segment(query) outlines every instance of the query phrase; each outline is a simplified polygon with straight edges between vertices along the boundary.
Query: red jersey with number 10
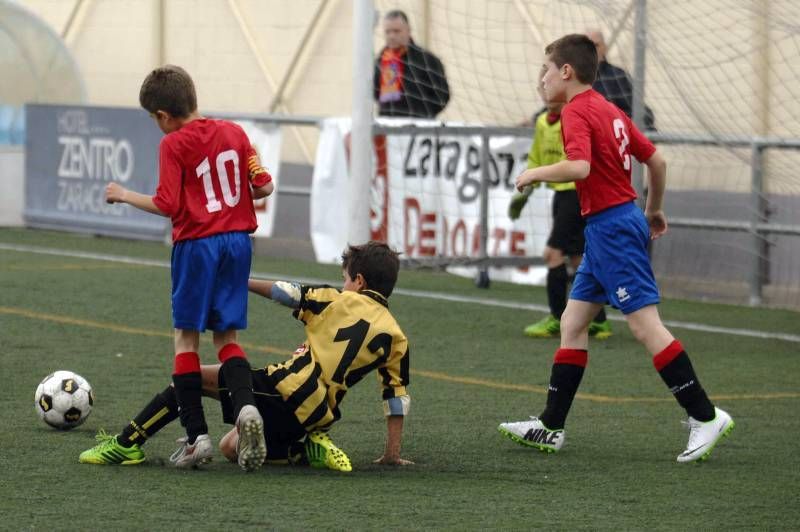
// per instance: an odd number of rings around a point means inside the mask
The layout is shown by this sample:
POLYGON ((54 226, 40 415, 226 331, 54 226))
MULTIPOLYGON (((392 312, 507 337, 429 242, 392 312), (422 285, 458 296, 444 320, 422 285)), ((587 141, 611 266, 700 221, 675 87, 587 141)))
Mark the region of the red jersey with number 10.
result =
MULTIPOLYGON (((153 201, 162 212, 170 217, 173 225, 172 242, 201 238, 221 233, 242 231, 252 233, 257 227, 250 182, 248 158, 255 153, 244 131, 236 124, 223 120, 197 119, 186 124, 182 128, 163 137, 159 150, 159 182, 153 201)), ((253 186, 260 187, 271 181, 271 176, 264 172, 253 177, 253 186)))
POLYGON ((596 91, 591 89, 574 97, 563 109, 561 117, 564 148, 568 161, 583 160, 591 163, 588 178, 576 181, 582 216, 586 217, 614 206, 634 200, 637 196, 631 184, 631 154, 640 162, 645 162, 656 151, 655 147, 635 126, 626 114, 596 91))

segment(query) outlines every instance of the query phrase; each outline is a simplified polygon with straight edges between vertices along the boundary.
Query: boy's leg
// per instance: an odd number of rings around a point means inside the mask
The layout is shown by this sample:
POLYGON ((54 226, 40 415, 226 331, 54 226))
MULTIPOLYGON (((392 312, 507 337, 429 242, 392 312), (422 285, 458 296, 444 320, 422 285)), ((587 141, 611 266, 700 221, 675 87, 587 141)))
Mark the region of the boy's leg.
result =
MULTIPOLYGON (((161 392, 155 395, 151 400, 117 436, 109 436, 102 433, 98 435, 100 440, 98 445, 82 453, 79 459, 80 463, 107 464, 135 464, 143 462, 145 458, 144 454, 140 447, 150 438, 167 425, 179 417, 177 400, 174 385, 169 385, 161 392)), ((203 395, 219 400, 218 380, 219 364, 210 366, 201 366, 203 395)))
POLYGON ((209 322, 213 316, 211 300, 216 284, 216 279, 220 258, 220 238, 214 236, 177 242, 172 249, 172 309, 175 332, 175 363, 173 377, 181 422, 187 433, 186 438, 178 441, 183 445, 170 458, 177 467, 191 467, 210 459, 213 452, 202 407, 202 381, 199 354, 199 333, 209 328, 209 322))
POLYGON ((565 421, 582 378, 588 359, 588 326, 602 305, 585 301, 570 299, 562 317, 561 338, 561 346, 555 353, 548 390, 546 407, 539 417, 543 424, 550 429, 563 429, 565 421))
POLYGON ((588 326, 601 304, 570 299, 562 316, 561 327, 561 346, 555 353, 548 389, 547 402, 544 410, 539 417, 532 417, 529 421, 503 423, 498 427, 499 431, 516 442, 548 452, 558 451, 564 444, 564 424, 574 398, 581 381, 588 358, 588 326))
POLYGON ((233 408, 233 416, 236 421, 236 427, 238 434, 236 454, 239 465, 246 471, 253 471, 262 465, 267 455, 267 451, 264 433, 264 423, 261 415, 255 405, 253 390, 252 370, 245 353, 236 341, 237 337, 236 331, 214 331, 214 344, 219 348, 218 357, 221 363, 220 372, 222 373, 233 408))
POLYGON ((213 454, 213 446, 210 439, 202 405, 202 378, 198 352, 199 342, 199 331, 175 329, 175 348, 176 352, 173 379, 180 420, 186 431, 187 436, 178 440, 181 445, 171 456, 170 460, 177 468, 193 468, 210 461, 213 454))
POLYGON ((633 334, 647 349, 653 356, 653 363, 661 378, 690 417, 689 424, 691 432, 687 449, 677 459, 682 462, 703 459, 708 456, 718 440, 729 433, 734 428, 734 422, 727 413, 712 404, 701 384, 686 352, 681 345, 662 324, 656 305, 649 305, 627 315, 626 318, 633 334))
POLYGON ((220 371, 223 373, 228 392, 231 398, 234 409, 233 415, 237 419, 243 406, 248 405, 255 405, 253 393, 252 370, 245 352, 237 342, 238 336, 236 330, 231 331, 213 331, 214 344, 218 351, 218 359, 221 364, 220 371))
POLYGON ((170 385, 161 392, 155 395, 151 400, 123 430, 117 437, 118 442, 124 447, 141 446, 151 437, 170 423, 179 417, 178 405, 174 386, 170 385))
POLYGON ((175 329, 175 353, 173 379, 180 416, 181 423, 187 432, 187 444, 193 444, 199 435, 208 433, 201 400, 202 394, 202 381, 198 351, 199 345, 199 331, 175 329))
POLYGON ((681 345, 663 325, 656 305, 650 305, 625 316, 634 337, 652 354, 655 368, 678 402, 692 418, 705 422, 714 418, 714 408, 701 384, 687 355, 681 345))
POLYGON ((565 255, 561 249, 552 248, 548 246, 545 248, 544 257, 548 270, 546 284, 548 299, 548 303, 552 316, 558 320, 560 320, 567 304, 568 272, 565 262, 565 255))
POLYGON ((214 332, 214 344, 218 351, 218 358, 222 365, 220 371, 224 379, 233 407, 233 413, 239 434, 239 440, 237 452, 239 465, 246 471, 251 471, 261 466, 267 453, 263 430, 263 420, 255 404, 253 393, 252 371, 245 352, 237 342, 237 331, 247 328, 248 282, 252 252, 252 246, 249 234, 242 232, 218 234, 219 254, 220 258, 211 305, 211 317, 208 325, 214 332))
POLYGON ((224 457, 231 462, 237 463, 238 431, 235 425, 231 430, 222 437, 219 442, 219 448, 224 457))
POLYGON ((97 435, 98 445, 81 453, 79 463, 102 464, 116 464, 129 465, 141 463, 145 460, 145 456, 140 447, 152 436, 171 422, 178 418, 178 408, 174 388, 170 385, 164 390, 154 396, 151 400, 121 432, 115 436, 105 434, 104 430, 97 435))
POLYGON ((546 286, 550 314, 537 322, 527 326, 524 330, 524 335, 536 338, 549 338, 558 336, 560 331, 560 320, 566 305, 568 281, 568 272, 564 261, 565 257, 562 250, 546 246, 543 255, 547 267, 546 286))
MULTIPOLYGON (((589 336, 602 340, 610 337, 613 333, 610 324, 607 320, 607 316, 605 310, 605 306, 602 306, 592 321, 589 327, 589 336)), ((569 260, 573 270, 577 271, 578 268, 582 260, 582 250, 581 253, 570 256, 569 260)))

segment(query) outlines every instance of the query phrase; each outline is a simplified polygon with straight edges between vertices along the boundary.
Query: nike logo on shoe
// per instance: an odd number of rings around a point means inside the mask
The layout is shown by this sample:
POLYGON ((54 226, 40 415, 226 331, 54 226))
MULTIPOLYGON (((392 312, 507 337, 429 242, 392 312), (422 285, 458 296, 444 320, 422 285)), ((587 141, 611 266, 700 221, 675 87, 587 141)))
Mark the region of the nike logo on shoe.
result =
POLYGON ((540 428, 531 429, 524 435, 523 439, 535 443, 550 445, 555 445, 558 437, 562 431, 550 431, 540 428))

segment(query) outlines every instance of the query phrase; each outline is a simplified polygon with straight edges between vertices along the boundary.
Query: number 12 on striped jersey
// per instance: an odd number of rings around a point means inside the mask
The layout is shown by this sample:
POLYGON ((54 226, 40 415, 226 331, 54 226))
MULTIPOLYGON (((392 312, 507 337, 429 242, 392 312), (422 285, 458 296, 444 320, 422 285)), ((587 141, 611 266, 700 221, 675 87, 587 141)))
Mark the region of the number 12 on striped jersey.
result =
MULTIPOLYGON (((335 342, 346 341, 347 343, 344 353, 332 377, 333 381, 340 384, 345 384, 345 375, 358 354, 365 340, 370 327, 370 323, 362 319, 352 325, 338 330, 334 339, 335 342)), ((385 361, 389 357, 392 341, 392 335, 385 333, 379 333, 368 342, 367 347, 370 353, 377 354, 380 349, 383 352, 379 360, 385 361)))

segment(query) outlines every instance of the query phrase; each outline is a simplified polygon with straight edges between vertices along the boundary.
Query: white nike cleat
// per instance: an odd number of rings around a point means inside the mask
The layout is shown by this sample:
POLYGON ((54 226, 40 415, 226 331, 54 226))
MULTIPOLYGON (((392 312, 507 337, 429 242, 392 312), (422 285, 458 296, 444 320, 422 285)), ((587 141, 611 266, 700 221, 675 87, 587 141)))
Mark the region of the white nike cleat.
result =
POLYGON ((267 452, 264 433, 264 426, 262 418, 256 407, 252 405, 244 405, 240 412, 236 423, 239 437, 237 447, 238 464, 245 471, 250 472, 259 468, 264 462, 266 458, 267 452))
POLYGON ((195 468, 212 460, 213 452, 213 446, 208 434, 202 434, 198 436, 193 444, 189 444, 187 437, 180 438, 176 442, 182 445, 171 455, 170 460, 176 468, 195 468))
POLYGON ((677 461, 682 463, 696 461, 701 461, 707 459, 717 442, 722 438, 729 435, 736 425, 728 413, 720 409, 715 407, 715 418, 706 422, 702 422, 690 417, 687 422, 683 422, 689 427, 690 434, 686 450, 677 457, 677 461))
POLYGON ((498 426, 498 431, 507 437, 516 442, 523 445, 536 448, 543 452, 552 453, 558 451, 564 444, 564 429, 550 430, 536 417, 531 416, 530 420, 526 421, 502 423, 498 426))

